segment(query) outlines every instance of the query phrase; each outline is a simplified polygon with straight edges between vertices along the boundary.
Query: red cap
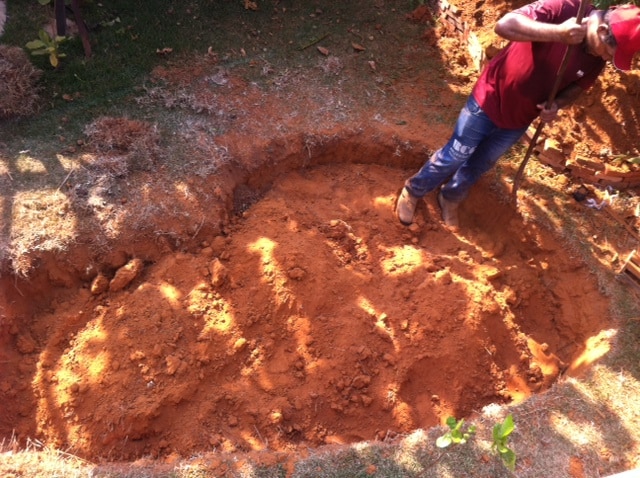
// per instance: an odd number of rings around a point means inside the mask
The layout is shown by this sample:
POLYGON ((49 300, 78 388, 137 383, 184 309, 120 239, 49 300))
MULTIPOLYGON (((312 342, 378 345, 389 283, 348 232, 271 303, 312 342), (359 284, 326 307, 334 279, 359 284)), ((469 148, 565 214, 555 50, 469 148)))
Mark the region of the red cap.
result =
POLYGON ((630 70, 634 55, 640 50, 640 8, 634 5, 629 4, 612 7, 609 19, 609 24, 617 45, 616 51, 613 60, 614 66, 621 70, 630 70))

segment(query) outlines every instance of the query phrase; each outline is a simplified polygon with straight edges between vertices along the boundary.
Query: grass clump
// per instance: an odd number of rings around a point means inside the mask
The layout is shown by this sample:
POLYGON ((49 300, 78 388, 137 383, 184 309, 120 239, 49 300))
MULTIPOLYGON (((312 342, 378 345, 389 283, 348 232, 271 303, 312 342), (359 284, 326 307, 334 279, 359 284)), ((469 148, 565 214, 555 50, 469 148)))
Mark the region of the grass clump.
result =
POLYGON ((21 48, 7 45, 0 45, 0 118, 7 119, 23 116, 30 116, 36 113, 40 108, 40 101, 38 80, 41 76, 41 71, 33 66, 29 58, 21 48))

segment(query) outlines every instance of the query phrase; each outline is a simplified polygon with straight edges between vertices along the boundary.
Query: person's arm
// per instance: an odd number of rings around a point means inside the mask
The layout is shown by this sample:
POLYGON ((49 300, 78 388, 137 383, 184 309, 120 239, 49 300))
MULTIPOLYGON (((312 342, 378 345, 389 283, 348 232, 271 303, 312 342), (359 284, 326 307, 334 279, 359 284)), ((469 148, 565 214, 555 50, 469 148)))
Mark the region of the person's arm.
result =
POLYGON ((583 41, 586 34, 586 19, 583 19, 582 24, 577 24, 575 17, 567 20, 563 23, 557 24, 538 22, 520 13, 510 12, 503 16, 496 24, 494 29, 497 34, 506 39, 511 41, 528 42, 559 42, 569 44, 578 44, 583 41))
POLYGON ((582 87, 575 84, 572 84, 567 87, 556 95, 555 103, 558 105, 558 108, 563 108, 570 105, 577 100, 578 97, 582 94, 584 90, 582 87))
POLYGON ((538 107, 541 111, 539 116, 542 121, 547 122, 553 122, 557 117, 559 109, 563 108, 571 104, 580 96, 583 91, 583 88, 577 85, 573 84, 567 87, 558 93, 553 103, 547 108, 546 106, 546 102, 538 105, 538 107))

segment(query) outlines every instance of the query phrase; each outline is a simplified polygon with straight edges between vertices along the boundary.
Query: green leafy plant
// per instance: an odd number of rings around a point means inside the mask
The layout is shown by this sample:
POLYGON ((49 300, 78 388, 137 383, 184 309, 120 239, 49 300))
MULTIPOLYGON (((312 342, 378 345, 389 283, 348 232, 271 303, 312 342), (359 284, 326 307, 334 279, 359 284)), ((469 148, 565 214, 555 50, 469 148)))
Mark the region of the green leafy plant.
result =
POLYGON ((465 431, 464 424, 464 419, 457 421, 454 417, 450 417, 445 421, 450 430, 441 436, 436 441, 436 446, 440 448, 445 448, 452 444, 465 444, 471 436, 475 433, 476 429, 475 425, 469 426, 465 431))
POLYGON ((640 156, 635 156, 629 153, 625 154, 619 154, 610 156, 610 158, 616 162, 623 163, 635 164, 636 165, 640 164, 640 156))
POLYGON ((510 434, 512 433, 515 428, 514 420, 511 414, 507 415, 502 423, 497 423, 493 429, 493 437, 492 450, 498 453, 509 470, 514 471, 516 460, 516 455, 514 451, 507 446, 510 434))
POLYGON ((67 37, 56 36, 52 37, 45 30, 39 30, 39 38, 31 41, 26 44, 26 47, 30 50, 32 55, 48 55, 50 63, 54 68, 58 67, 60 58, 67 56, 59 50, 59 46, 67 37))

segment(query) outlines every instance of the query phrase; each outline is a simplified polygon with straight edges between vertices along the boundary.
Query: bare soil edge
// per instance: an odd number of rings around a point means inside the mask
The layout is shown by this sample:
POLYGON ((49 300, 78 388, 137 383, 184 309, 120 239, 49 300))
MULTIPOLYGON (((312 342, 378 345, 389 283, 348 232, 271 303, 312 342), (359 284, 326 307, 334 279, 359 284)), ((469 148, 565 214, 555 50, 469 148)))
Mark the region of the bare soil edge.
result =
MULTIPOLYGON (((385 138, 383 132, 370 130, 317 133, 311 145, 307 133, 300 133, 281 138, 274 138, 265 144, 252 144, 250 149, 238 153, 216 171, 213 177, 193 180, 194 189, 215 199, 199 211, 205 220, 195 228, 192 222, 186 220, 178 232, 170 235, 160 233, 156 225, 164 218, 146 217, 142 223, 139 217, 129 217, 116 239, 105 238, 98 228, 88 227, 79 231, 73 242, 64 244, 56 251, 35 248, 17 257, 4 257, 0 267, 0 281, 9 295, 28 296, 43 286, 76 288, 91 279, 97 269, 103 268, 111 272, 122 265, 122 256, 154 260, 170 251, 191 251, 199 246, 201 236, 219 236, 228 225, 267 190, 280 175, 293 169, 310 168, 335 161, 335 149, 339 145, 344 163, 351 158, 370 158, 370 164, 388 165, 398 169, 415 168, 422 164, 427 146, 400 140, 397 136, 385 138), (29 269, 16 272, 17 262, 29 264, 29 269)), ((153 184, 156 171, 149 173, 149 182, 153 184)))

